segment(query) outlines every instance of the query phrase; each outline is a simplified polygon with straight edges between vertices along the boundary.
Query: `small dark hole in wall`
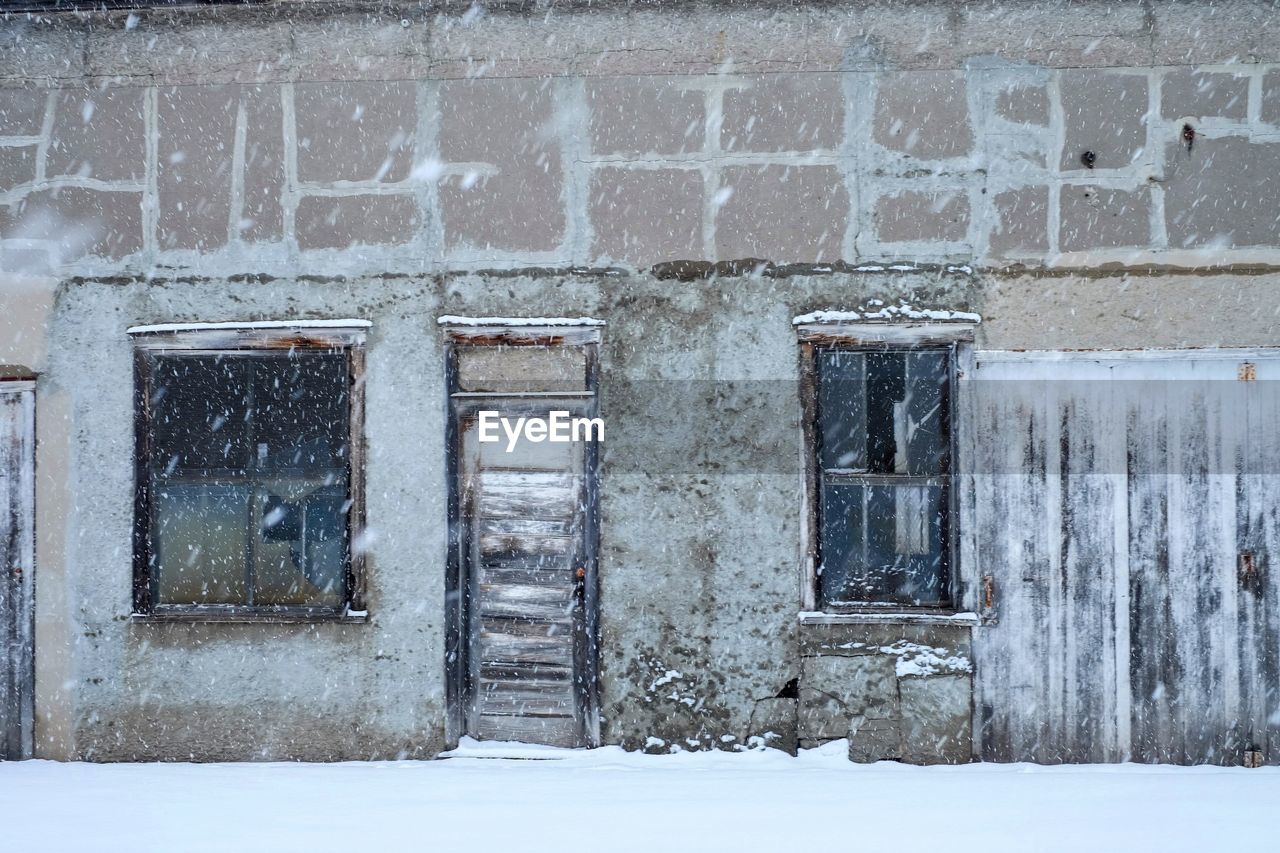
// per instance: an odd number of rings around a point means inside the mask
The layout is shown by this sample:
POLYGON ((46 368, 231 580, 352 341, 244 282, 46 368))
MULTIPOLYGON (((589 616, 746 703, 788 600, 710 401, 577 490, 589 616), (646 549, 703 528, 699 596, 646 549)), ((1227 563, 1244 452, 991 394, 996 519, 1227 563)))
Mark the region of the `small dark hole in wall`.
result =
POLYGON ((1081 155, 1080 159, 1082 164, 1089 169, 1093 169, 1096 161, 1096 153, 1090 150, 1086 150, 1081 155))
POLYGON ((775 698, 784 699, 798 699, 798 677, 790 680, 780 689, 775 698))

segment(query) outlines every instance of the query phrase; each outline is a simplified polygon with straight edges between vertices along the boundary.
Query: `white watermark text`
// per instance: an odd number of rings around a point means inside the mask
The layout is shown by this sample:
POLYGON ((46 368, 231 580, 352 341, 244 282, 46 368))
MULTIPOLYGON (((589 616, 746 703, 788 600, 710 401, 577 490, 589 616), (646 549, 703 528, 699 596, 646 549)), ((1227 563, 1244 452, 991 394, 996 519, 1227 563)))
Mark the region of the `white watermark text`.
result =
POLYGON ((492 410, 481 410, 478 414, 478 425, 479 441, 483 443, 496 443, 506 439, 506 452, 512 452, 521 439, 534 443, 546 441, 557 443, 604 441, 604 424, 602 418, 573 417, 568 411, 550 411, 547 418, 522 416, 515 418, 503 417, 500 412, 492 410))

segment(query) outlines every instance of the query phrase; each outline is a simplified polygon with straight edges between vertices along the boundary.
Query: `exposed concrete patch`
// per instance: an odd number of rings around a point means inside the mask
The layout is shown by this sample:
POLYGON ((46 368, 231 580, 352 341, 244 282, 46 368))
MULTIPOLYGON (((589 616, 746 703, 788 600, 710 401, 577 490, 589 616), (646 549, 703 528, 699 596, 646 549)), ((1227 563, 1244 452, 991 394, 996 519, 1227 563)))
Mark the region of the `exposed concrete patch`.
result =
POLYGON ((899 721, 894 719, 880 719, 855 716, 850 723, 848 734, 849 744, 849 760, 858 763, 872 763, 883 760, 897 760, 901 754, 899 721))
POLYGON ((798 749, 798 702, 796 698, 768 698, 756 701, 748 723, 746 743, 760 742, 767 746, 779 749, 794 755, 798 749))
POLYGON ((834 739, 847 736, 850 718, 895 719, 900 716, 894 658, 886 655, 863 655, 851 657, 834 656, 803 658, 800 686, 799 734, 802 741, 808 742, 834 739))
POLYGON ((902 740, 902 760, 912 764, 965 763, 972 759, 971 709, 972 697, 971 677, 966 674, 923 679, 902 679, 899 684, 901 700, 902 740))

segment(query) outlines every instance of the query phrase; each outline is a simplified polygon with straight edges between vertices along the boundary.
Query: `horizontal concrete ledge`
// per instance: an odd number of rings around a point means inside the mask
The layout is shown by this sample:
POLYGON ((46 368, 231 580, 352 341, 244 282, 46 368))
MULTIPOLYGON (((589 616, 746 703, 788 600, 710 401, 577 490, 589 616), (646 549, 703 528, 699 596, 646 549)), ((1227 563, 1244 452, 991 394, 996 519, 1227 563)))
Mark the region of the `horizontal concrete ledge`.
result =
POLYGON ((279 613, 249 613, 176 611, 164 613, 133 613, 130 618, 130 622, 145 624, 166 624, 179 623, 186 624, 209 623, 262 624, 299 624, 322 623, 362 624, 369 621, 367 612, 352 612, 327 614, 279 613))
POLYGON ((830 613, 809 611, 799 613, 799 622, 803 625, 876 624, 954 625, 959 626, 976 626, 982 623, 978 614, 970 612, 948 613, 915 613, 897 612, 887 613, 871 612, 849 613, 830 613))
POLYGON ((27 0, 22 6, 47 7, 37 15, 9 14, 6 24, 23 46, 22 62, 0 63, 0 78, 20 81, 72 79, 241 82, 303 79, 405 79, 426 74, 448 78, 546 76, 565 74, 706 73, 724 66, 727 50, 736 69, 810 71, 979 67, 1016 49, 1020 61, 1074 67, 1116 67, 1139 64, 1199 66, 1238 57, 1264 63, 1276 56, 1274 5, 1266 0, 1217 0, 1208 16, 1200 4, 1094 0, 981 4, 944 0, 876 4, 860 0, 700 0, 493 0, 477 15, 470 0, 388 0, 375 4, 353 0, 195 5, 145 9, 131 16, 127 9, 53 11, 38 0, 27 0), (1023 32, 1056 34, 1021 46, 1023 32), (920 32, 937 33, 922 50, 920 32))
POLYGON ((176 332, 225 330, 294 329, 319 329, 370 328, 372 324, 369 320, 357 319, 310 320, 299 319, 294 320, 244 321, 180 323, 171 323, 134 326, 127 329, 127 334, 133 335, 176 332))
POLYGON ((495 317, 491 316, 477 317, 454 315, 442 315, 437 320, 437 324, 443 326, 490 327, 540 327, 565 326, 602 327, 606 325, 606 321, 588 317, 495 317))

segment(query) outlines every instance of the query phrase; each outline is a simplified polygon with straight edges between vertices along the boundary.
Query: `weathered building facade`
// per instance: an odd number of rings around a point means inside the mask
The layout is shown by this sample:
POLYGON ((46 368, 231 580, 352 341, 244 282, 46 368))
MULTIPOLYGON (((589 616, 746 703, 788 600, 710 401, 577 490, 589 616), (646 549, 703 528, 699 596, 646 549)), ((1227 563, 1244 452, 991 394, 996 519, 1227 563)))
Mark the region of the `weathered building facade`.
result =
POLYGON ((1280 16, 1271 2, 604 3, 285 3, 133 10, 8 12, 0 21, 0 488, 7 497, 1 618, 7 646, 0 699, 6 755, 95 760, 432 757, 464 735, 657 749, 811 745, 847 736, 855 760, 1280 762, 1280 445, 1280 16), (480 411, 601 419, 603 441, 482 443, 480 411))

